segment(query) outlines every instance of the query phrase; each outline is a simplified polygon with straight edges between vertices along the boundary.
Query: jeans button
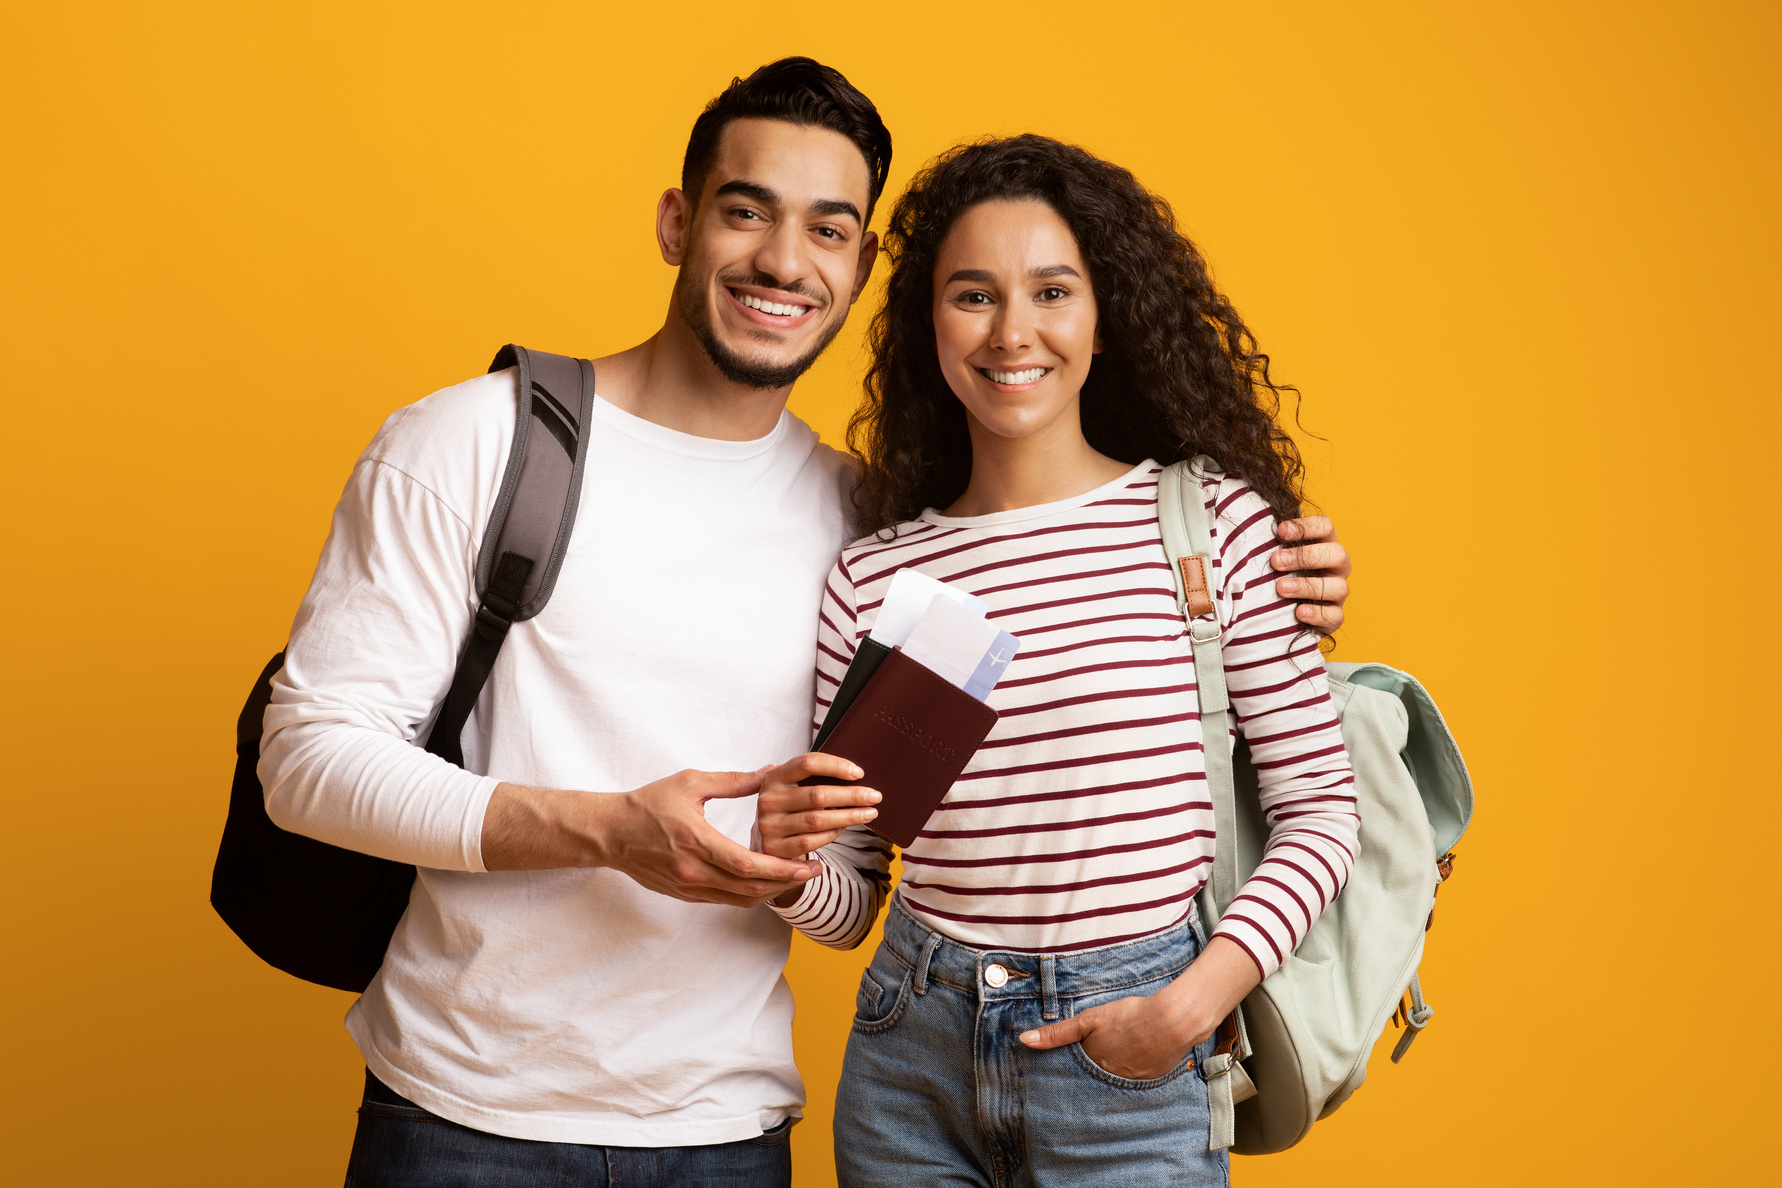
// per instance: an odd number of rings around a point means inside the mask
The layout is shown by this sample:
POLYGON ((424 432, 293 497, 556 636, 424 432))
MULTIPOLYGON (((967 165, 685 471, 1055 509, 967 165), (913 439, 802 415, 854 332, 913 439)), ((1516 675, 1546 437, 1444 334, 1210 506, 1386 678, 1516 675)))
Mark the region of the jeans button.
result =
POLYGON ((1001 988, 1007 983, 1009 976, 1008 971, 999 964, 993 964, 987 966, 984 972, 984 980, 991 988, 1001 988))

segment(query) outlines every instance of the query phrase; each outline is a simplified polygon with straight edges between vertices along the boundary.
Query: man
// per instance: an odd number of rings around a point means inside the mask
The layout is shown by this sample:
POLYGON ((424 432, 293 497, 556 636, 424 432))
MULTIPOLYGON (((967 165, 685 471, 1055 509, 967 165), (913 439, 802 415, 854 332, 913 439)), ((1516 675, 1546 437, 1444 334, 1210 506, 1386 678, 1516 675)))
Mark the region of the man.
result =
MULTIPOLYGON (((732 84, 695 122, 679 187, 662 195, 656 225, 663 258, 680 271, 663 328, 644 344, 595 362, 598 400, 576 528, 546 611, 514 627, 464 736, 462 770, 419 749, 475 613, 474 566, 516 423, 513 373, 504 371, 450 388, 393 414, 354 470, 294 629, 266 718, 260 772, 272 818, 287 829, 420 867, 411 900, 377 976, 346 1018, 369 1069, 350 1184, 788 1183, 787 1132, 804 1099, 791 1048, 792 997, 781 975, 791 931, 765 902, 799 887, 815 866, 749 851, 758 770, 807 749, 818 601, 829 567, 849 537, 850 466, 783 409, 792 384, 836 334, 869 277, 878 245, 867 226, 888 174, 891 140, 871 103, 833 70, 794 57, 732 84)), ((829 790, 812 831, 868 820, 868 793, 829 790)), ((1316 521, 1296 529, 1308 543, 1294 569, 1347 560, 1316 521)), ((1333 571, 1319 593, 1335 604, 1302 608, 1334 627, 1346 589, 1333 571)))

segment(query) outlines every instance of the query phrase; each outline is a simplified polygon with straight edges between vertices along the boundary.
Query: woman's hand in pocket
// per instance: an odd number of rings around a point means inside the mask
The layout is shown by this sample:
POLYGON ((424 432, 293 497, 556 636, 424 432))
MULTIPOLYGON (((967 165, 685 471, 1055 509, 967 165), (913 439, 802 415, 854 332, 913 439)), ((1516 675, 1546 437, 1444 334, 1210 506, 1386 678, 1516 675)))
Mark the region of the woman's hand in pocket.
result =
POLYGON ((1034 1049, 1049 1049, 1080 1041, 1084 1052, 1095 1065, 1118 1077, 1139 1081, 1161 1078, 1175 1068, 1200 1039, 1180 1030, 1159 996, 1123 998, 1093 1007, 1078 1015, 1021 1035, 1022 1042, 1034 1049))
POLYGON ((1195 1046, 1210 1037, 1224 1019, 1261 980, 1260 970, 1236 943, 1216 935, 1195 961, 1160 992, 1148 997, 1127 997, 1094 1007, 1070 1018, 1020 1035, 1021 1042, 1034 1049, 1056 1048, 1080 1041, 1085 1054, 1099 1067, 1112 1074, 1134 1080, 1147 1080, 1166 1075, 1195 1046))

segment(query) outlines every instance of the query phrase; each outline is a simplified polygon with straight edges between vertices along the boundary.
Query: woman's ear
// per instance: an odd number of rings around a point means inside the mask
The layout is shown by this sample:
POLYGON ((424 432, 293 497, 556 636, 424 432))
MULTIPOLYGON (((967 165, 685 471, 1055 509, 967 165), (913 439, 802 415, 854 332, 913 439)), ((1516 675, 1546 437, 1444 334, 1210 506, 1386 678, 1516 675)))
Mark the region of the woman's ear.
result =
POLYGON ((1098 322, 1093 341, 1092 354, 1099 354, 1103 352, 1103 343, 1099 328, 1099 322, 1098 322))

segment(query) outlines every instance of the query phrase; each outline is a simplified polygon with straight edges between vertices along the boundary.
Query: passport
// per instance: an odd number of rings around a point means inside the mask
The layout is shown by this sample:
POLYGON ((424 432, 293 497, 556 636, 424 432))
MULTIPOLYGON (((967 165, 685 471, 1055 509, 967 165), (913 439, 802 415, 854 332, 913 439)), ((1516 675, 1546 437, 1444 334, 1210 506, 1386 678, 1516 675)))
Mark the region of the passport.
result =
MULTIPOLYGON (((812 776, 802 784, 859 784, 879 790, 878 817, 866 827, 902 848, 911 844, 997 721, 997 711, 898 650, 885 649, 868 662, 872 669, 847 705, 840 689, 831 711, 842 710, 832 729, 827 722, 812 749, 853 761, 866 772, 860 782, 812 776)), ((850 667, 849 678, 861 664, 862 651, 850 667)))

